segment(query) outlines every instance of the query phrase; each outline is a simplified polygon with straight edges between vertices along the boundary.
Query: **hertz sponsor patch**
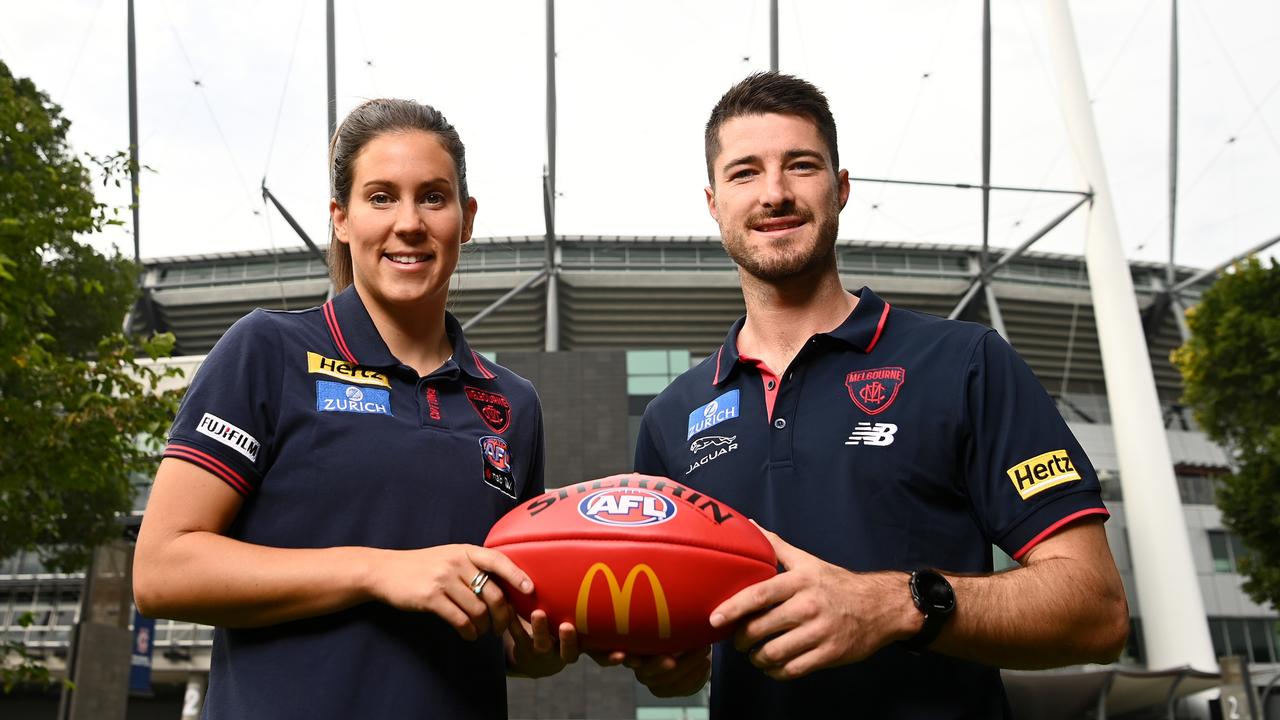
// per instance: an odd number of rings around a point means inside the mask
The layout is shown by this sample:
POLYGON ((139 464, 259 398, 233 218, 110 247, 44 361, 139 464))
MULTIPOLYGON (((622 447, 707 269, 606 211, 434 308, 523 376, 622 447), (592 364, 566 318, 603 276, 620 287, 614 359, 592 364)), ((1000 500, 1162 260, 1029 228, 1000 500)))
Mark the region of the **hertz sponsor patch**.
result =
POLYGON ((367 385, 374 385, 389 388, 389 381, 385 374, 359 367, 341 360, 328 358, 313 352, 307 352, 308 372, 312 374, 321 374, 347 381, 367 385))
POLYGON ((1058 449, 1030 458, 1010 468, 1006 472, 1022 499, 1026 500, 1040 492, 1060 484, 1082 479, 1065 449, 1058 449))

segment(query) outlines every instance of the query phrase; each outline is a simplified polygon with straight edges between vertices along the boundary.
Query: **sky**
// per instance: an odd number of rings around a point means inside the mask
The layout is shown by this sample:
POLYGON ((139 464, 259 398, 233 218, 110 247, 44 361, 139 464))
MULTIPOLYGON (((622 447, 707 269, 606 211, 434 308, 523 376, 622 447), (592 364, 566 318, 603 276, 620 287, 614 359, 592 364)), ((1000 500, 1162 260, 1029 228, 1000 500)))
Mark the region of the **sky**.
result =
MULTIPOLYGON (((217 3, 137 0, 139 146, 146 172, 141 181, 140 253, 155 257, 301 246, 301 241, 259 194, 263 180, 316 241, 327 239, 325 16, 323 0, 227 0, 217 3)), ((563 235, 717 235, 705 206, 702 128, 715 101, 734 81, 769 66, 768 2, 764 0, 559 0, 555 5, 557 111, 557 231, 563 235)), ((467 146, 469 189, 479 201, 476 236, 542 235, 541 177, 546 160, 546 8, 539 0, 481 0, 458 2, 336 0, 338 117, 367 97, 405 97, 435 105, 455 124, 467 146)), ((841 162, 855 177, 981 183, 981 3, 962 0, 779 0, 779 69, 806 78, 826 91, 839 126, 841 162)), ((1209 267, 1280 233, 1280 9, 1274 0, 1179 0, 1180 121, 1175 261, 1182 265, 1209 267)), ((1167 261, 1169 251, 1170 0, 1074 0, 1070 5, 1126 255, 1132 260, 1167 261)), ((0 59, 45 90, 71 121, 74 151, 101 155, 128 149, 125 0, 1 0, 0 59)), ((1043 4, 1034 0, 992 0, 992 184, 1082 190, 1060 109, 1043 4)), ((861 181, 841 216, 840 239, 980 245, 982 199, 977 191, 903 186, 861 181)), ((994 191, 990 238, 996 248, 1015 246, 1072 204, 1070 196, 994 191)), ((1080 254, 1087 226, 1080 212, 1034 246, 1036 250, 1080 254)), ((132 229, 123 227, 86 241, 132 254, 132 229)), ((128 193, 101 191, 100 201, 127 206, 128 193)))

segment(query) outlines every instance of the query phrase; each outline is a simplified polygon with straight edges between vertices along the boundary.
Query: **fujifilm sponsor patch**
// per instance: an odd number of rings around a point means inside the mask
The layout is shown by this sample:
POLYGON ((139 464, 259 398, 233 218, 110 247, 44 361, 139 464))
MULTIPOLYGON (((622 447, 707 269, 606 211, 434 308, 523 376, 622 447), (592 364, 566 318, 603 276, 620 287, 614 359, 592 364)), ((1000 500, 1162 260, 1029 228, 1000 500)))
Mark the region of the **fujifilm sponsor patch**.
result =
POLYGON ((337 412, 392 415, 388 390, 350 385, 327 381, 317 381, 316 402, 316 410, 322 412, 337 412))
POLYGON ((197 426, 197 431, 237 451, 251 461, 255 461, 260 447, 259 442, 252 436, 243 430, 210 413, 205 412, 197 426))
POLYGON ((739 390, 735 389, 720 396, 708 403, 693 410, 688 417, 687 440, 697 434, 728 420, 739 417, 739 390))

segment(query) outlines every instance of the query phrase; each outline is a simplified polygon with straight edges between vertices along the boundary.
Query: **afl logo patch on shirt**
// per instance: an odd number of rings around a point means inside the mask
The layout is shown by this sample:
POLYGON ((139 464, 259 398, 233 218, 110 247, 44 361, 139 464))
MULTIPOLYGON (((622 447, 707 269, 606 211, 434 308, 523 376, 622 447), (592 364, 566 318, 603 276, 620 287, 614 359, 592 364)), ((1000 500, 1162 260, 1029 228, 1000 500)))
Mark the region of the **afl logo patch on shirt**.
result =
POLYGON ((260 445, 256 439, 243 430, 210 413, 205 412, 197 426, 197 431, 237 451, 251 461, 255 461, 260 445))
POLYGON ((486 483, 510 497, 515 498, 515 489, 510 456, 507 443, 503 438, 496 436, 484 436, 479 439, 484 463, 483 476, 486 483))
POLYGON ((388 390, 372 388, 365 388, 333 382, 318 380, 316 384, 316 410, 322 412, 337 412, 392 415, 388 390))
POLYGON ((875 369, 850 371, 847 375, 845 382, 849 394, 854 404, 869 415, 876 415, 887 409, 892 404, 905 381, 905 370, 901 367, 884 367, 875 369))
POLYGON ((708 403, 695 409, 689 414, 686 440, 722 422, 739 417, 739 390, 735 389, 720 396, 708 403))
POLYGON ((473 407, 489 428, 497 433, 505 432, 510 424, 511 407, 509 401, 501 394, 486 391, 472 387, 465 387, 464 390, 473 407))
POLYGON ((1068 454, 1064 449, 1059 449, 1030 458, 1010 468, 1005 472, 1024 501, 1047 489, 1060 484, 1081 479, 1068 454))
POLYGON ((368 385, 376 385, 386 388, 390 387, 387 376, 378 372, 358 367, 346 362, 325 357, 313 352, 307 352, 308 372, 312 374, 323 374, 343 380, 368 385))

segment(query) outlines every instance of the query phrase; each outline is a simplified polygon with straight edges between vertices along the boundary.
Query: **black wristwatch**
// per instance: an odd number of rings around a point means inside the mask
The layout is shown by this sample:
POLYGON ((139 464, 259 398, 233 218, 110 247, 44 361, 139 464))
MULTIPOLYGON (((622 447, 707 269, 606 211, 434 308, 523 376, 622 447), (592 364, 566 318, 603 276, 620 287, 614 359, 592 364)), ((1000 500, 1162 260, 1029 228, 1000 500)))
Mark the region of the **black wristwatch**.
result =
POLYGON ((916 652, 923 650, 935 640, 956 608, 956 600, 952 585, 939 573, 932 570, 917 570, 911 574, 909 584, 912 599, 916 607, 926 617, 921 629, 915 636, 903 642, 907 649, 916 652))

